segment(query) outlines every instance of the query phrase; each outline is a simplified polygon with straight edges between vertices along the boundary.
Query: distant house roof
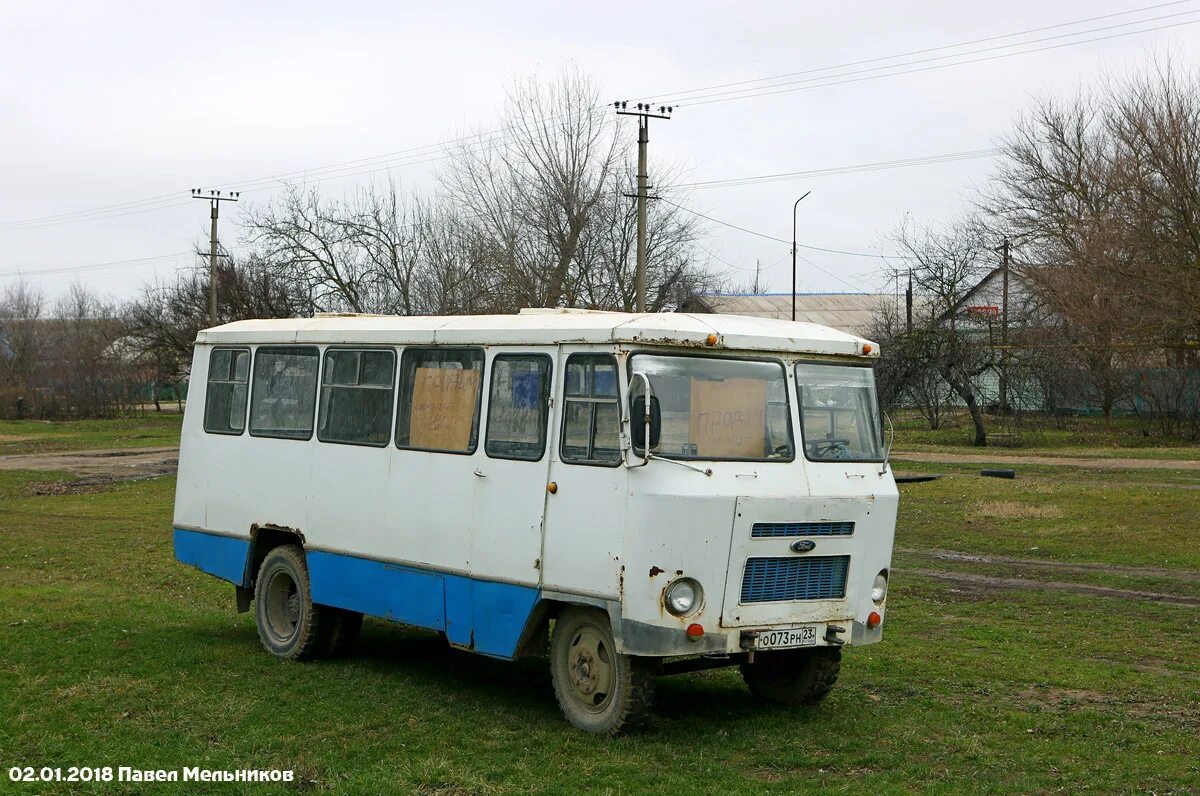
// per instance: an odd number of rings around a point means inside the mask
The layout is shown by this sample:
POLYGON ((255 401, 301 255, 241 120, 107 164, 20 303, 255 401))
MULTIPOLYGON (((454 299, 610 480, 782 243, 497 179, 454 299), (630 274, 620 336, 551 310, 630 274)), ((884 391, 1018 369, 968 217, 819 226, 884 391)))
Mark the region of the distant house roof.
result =
MULTIPOLYGON (((888 294, 840 293, 804 293, 796 295, 796 321, 818 324, 870 339, 878 320, 885 311, 898 309, 903 312, 903 297, 888 294)), ((723 294, 697 294, 688 298, 681 309, 688 312, 724 314, 783 320, 791 320, 791 293, 744 294, 723 294)))

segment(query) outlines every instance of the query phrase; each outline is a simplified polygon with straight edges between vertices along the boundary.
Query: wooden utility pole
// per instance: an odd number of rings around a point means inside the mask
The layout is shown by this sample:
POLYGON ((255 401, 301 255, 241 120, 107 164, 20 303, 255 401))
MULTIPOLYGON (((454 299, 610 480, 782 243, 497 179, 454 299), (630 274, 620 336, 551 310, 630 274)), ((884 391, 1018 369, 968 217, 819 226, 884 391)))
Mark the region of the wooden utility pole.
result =
POLYGON ((913 294, 912 269, 909 269, 907 286, 905 292, 906 328, 906 333, 911 334, 913 330, 913 294))
POLYGON ((656 113, 648 103, 636 103, 634 112, 627 110, 627 101, 613 102, 618 115, 638 116, 638 165, 636 198, 637 202, 637 245, 635 287, 635 310, 640 313, 646 311, 646 267, 648 178, 647 157, 649 119, 653 118, 670 119, 674 107, 668 106, 658 106, 656 113))
POLYGON ((1007 368, 1009 355, 1009 281, 1010 259, 1010 243, 1007 235, 1002 241, 1002 266, 1001 335, 1001 361, 999 385, 999 403, 1001 415, 1009 412, 1007 368))
POLYGON ((211 207, 210 217, 211 221, 210 232, 210 265, 209 316, 210 326, 217 326, 217 276, 219 204, 223 201, 237 202, 241 192, 231 192, 223 197, 221 190, 209 190, 206 195, 201 189, 193 188, 191 192, 192 198, 209 200, 211 207))

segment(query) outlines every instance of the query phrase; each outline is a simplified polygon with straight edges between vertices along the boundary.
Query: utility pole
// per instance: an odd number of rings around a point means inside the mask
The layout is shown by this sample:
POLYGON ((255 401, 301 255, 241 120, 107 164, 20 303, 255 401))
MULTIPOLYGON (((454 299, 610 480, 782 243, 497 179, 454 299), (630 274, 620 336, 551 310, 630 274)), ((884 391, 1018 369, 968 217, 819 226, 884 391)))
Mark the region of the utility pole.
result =
POLYGON ((200 188, 192 188, 191 193, 192 198, 208 200, 211 206, 210 249, 210 267, 209 316, 210 326, 217 326, 217 274, 218 240, 217 234, 219 210, 219 205, 221 201, 237 202, 241 192, 231 192, 223 197, 221 190, 209 190, 206 195, 200 188))
POLYGON ((618 101, 614 103, 617 115, 638 116, 638 149, 637 200, 637 251, 635 285, 635 311, 641 313, 646 312, 646 256, 648 181, 647 154, 649 119, 654 118, 669 120, 674 106, 659 106, 656 111, 647 103, 636 103, 634 112, 627 110, 627 101, 618 101))
POLYGON ((1007 414, 1009 409, 1008 400, 1008 388, 1007 367, 1009 355, 1008 347, 1009 335, 1009 282, 1010 260, 1010 241, 1006 235, 1002 242, 1002 267, 1001 338, 1002 352, 999 385, 999 402, 1001 414, 1007 414))
POLYGON ((756 258, 755 279, 754 277, 753 293, 757 296, 760 292, 760 283, 761 263, 760 259, 756 258))
POLYGON ((912 273, 912 269, 908 270, 908 280, 905 295, 906 321, 906 333, 911 334, 913 330, 913 296, 912 273))
POLYGON ((796 200, 793 207, 793 229, 792 248, 791 252, 792 256, 792 280, 791 303, 791 320, 796 321, 796 290, 797 284, 796 280, 797 268, 796 264, 797 254, 797 212, 798 204, 812 192, 810 190, 796 200))

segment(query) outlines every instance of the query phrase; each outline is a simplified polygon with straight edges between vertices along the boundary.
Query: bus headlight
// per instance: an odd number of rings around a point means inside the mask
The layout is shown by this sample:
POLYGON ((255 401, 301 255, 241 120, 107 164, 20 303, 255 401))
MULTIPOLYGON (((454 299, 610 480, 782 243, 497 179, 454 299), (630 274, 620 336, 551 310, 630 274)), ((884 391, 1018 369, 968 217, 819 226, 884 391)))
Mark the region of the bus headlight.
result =
POLYGON ((882 570, 877 575, 874 581, 871 596, 874 603, 878 605, 882 603, 886 597, 887 587, 887 570, 882 570))
POLYGON ((702 588, 698 582, 689 578, 681 578, 671 583, 665 590, 663 598, 665 606, 669 612, 676 616, 685 617, 695 613, 702 599, 702 588))

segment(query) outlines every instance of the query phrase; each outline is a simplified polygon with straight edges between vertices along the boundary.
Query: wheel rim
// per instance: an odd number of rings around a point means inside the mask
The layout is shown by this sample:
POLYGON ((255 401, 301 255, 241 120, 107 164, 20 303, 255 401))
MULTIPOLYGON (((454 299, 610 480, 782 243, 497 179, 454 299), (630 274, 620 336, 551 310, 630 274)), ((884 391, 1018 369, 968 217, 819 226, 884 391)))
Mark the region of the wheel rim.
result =
POLYGON ((302 617, 302 606, 299 590, 295 581, 287 571, 279 570, 271 575, 267 585, 266 598, 266 607, 267 631, 280 642, 287 642, 295 636, 302 617))
POLYGON ((611 649, 604 633, 596 626, 586 625, 576 631, 567 648, 567 668, 570 684, 569 694, 583 709, 593 713, 603 712, 612 700, 616 673, 611 649))

